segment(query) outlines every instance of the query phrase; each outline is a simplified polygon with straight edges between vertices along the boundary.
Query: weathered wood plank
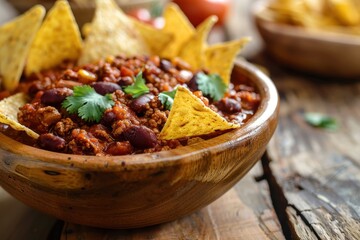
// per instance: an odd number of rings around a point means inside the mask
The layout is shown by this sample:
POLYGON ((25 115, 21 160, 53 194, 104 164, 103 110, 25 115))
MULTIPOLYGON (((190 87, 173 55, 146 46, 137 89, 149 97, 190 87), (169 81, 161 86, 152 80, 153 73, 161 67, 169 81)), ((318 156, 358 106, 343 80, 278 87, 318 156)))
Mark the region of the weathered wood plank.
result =
MULTIPOLYGON (((278 187, 285 198, 286 206, 278 207, 278 214, 287 216, 289 223, 285 228, 291 232, 291 238, 308 239, 360 239, 360 109, 360 83, 339 83, 308 77, 302 77, 293 73, 285 72, 278 68, 270 68, 281 97, 281 106, 279 126, 269 146, 268 152, 271 162, 265 161, 265 168, 268 167, 268 179, 274 193, 278 187), (340 125, 339 130, 332 132, 314 128, 305 123, 303 116, 304 112, 318 112, 335 117, 340 125)), ((286 225, 283 219, 281 224, 286 225)))
POLYGON ((166 239, 268 239, 264 232, 260 228, 256 217, 251 210, 244 205, 238 198, 235 190, 231 190, 221 198, 206 208, 189 216, 170 223, 160 225, 141 229, 129 230, 108 230, 98 229, 76 225, 68 224, 65 225, 63 234, 61 239, 68 240, 82 239, 91 240, 108 238, 115 239, 166 239))
POLYGON ((257 164, 250 171, 247 176, 238 183, 235 188, 241 200, 254 211, 254 213, 258 218, 259 223, 261 228, 269 238, 274 240, 277 239, 279 240, 284 238, 281 227, 274 210, 270 196, 268 185, 263 175, 263 170, 261 164, 257 164))
POLYGON ((30 208, 15 199, 7 193, 0 187, 0 239, 13 240, 24 240, 22 239, 33 240, 46 239, 49 232, 56 220, 55 219, 30 208))
POLYGON ((175 221, 168 223, 141 229, 123 230, 104 230, 66 223, 63 229, 61 239, 65 240, 80 239, 88 240, 97 239, 129 239, 133 240, 140 239, 222 239, 284 239, 281 229, 271 204, 265 192, 267 185, 265 181, 257 183, 254 178, 255 175, 261 175, 261 166, 257 165, 249 174, 232 189, 219 199, 207 207, 191 215, 175 221))

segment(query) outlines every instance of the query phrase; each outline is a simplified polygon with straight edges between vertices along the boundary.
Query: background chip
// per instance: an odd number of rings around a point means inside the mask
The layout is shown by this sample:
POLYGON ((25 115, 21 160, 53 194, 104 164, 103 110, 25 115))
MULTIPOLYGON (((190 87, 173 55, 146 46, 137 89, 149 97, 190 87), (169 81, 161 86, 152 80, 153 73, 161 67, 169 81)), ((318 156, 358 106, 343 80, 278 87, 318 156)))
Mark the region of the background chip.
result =
POLYGON ((228 85, 230 82, 231 72, 237 55, 244 46, 244 45, 250 41, 250 38, 245 38, 224 43, 217 44, 207 47, 205 51, 205 67, 212 72, 219 74, 225 84, 228 85))
POLYGON ((218 18, 215 16, 210 16, 203 22, 197 27, 196 32, 181 48, 179 55, 179 57, 191 65, 194 69, 198 69, 204 66, 205 59, 204 52, 207 45, 207 40, 209 33, 211 29, 217 21, 218 18))
POLYGON ((135 27, 139 32, 145 41, 150 50, 152 55, 160 55, 164 48, 166 46, 174 39, 172 34, 161 29, 158 29, 146 23, 144 23, 134 19, 133 22, 135 26, 135 27))
POLYGON ((58 0, 50 10, 37 34, 30 50, 26 68, 26 75, 29 75, 34 72, 35 73, 60 65, 65 60, 77 60, 80 55, 82 47, 82 38, 68 2, 64 0, 58 0))
POLYGON ((195 29, 185 15, 176 4, 169 3, 164 10, 163 16, 165 23, 163 30, 165 32, 173 35, 173 40, 169 44, 165 46, 161 54, 161 57, 169 58, 169 59, 177 57, 182 46, 186 42, 195 34, 195 29))
POLYGON ((150 53, 150 51, 144 40, 140 34, 136 29, 132 21, 118 6, 113 0, 97 0, 96 2, 97 6, 94 19, 91 24, 91 28, 86 39, 85 40, 83 52, 78 62, 80 65, 94 62, 107 57, 119 54, 124 54, 129 56, 142 55, 146 55, 150 53))
POLYGON ((29 51, 34 38, 40 26, 45 14, 45 9, 39 5, 32 8, 27 12, 8 23, 0 27, 0 74, 3 80, 2 82, 3 86, 6 90, 13 91, 18 85, 27 57, 29 51))

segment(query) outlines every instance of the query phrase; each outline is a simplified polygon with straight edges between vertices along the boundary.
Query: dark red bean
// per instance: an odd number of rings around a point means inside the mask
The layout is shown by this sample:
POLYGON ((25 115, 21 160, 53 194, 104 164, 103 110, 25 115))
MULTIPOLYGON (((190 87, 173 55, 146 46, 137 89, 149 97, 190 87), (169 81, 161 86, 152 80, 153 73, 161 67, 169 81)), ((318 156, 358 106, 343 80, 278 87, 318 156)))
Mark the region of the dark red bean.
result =
POLYGON ((133 84, 133 82, 134 82, 132 77, 126 76, 124 77, 120 77, 117 82, 120 86, 127 86, 133 84))
POLYGON ((130 107, 133 111, 137 113, 141 113, 145 111, 146 110, 146 106, 154 97, 154 95, 150 94, 145 94, 136 99, 132 100, 131 104, 130 102, 130 107))
POLYGON ((173 66, 171 62, 165 59, 161 59, 160 63, 160 67, 163 71, 168 72, 173 68, 173 66))
POLYGON ((190 89, 190 90, 195 91, 199 90, 198 87, 197 81, 198 77, 198 73, 194 74, 193 76, 188 83, 189 84, 187 84, 190 89))
POLYGON ((96 82, 90 85, 95 89, 95 91, 98 93, 102 95, 104 95, 115 92, 117 90, 121 90, 121 88, 118 84, 110 82, 96 82))
POLYGON ((65 98, 73 94, 73 92, 71 89, 67 88, 54 88, 52 89, 46 90, 41 97, 41 103, 45 104, 46 105, 55 105, 60 104, 63 100, 64 102, 65 98))
POLYGON ((101 123, 106 126, 109 127, 110 127, 115 120, 116 120, 116 114, 112 111, 106 111, 103 116, 101 120, 101 123))
POLYGON ((155 147, 157 143, 157 138, 154 132, 148 128, 144 126, 132 126, 124 131, 123 133, 124 139, 130 142, 132 146, 136 148, 143 149, 155 147))
POLYGON ((45 133, 47 134, 41 134, 39 137, 38 142, 41 147, 41 148, 52 151, 60 152, 64 149, 66 145, 66 141, 62 138, 54 135, 50 133, 45 133))
POLYGON ((235 100, 236 99, 228 98, 223 98, 225 99, 221 99, 216 105, 220 111, 231 114, 240 112, 241 110, 241 103, 235 100))

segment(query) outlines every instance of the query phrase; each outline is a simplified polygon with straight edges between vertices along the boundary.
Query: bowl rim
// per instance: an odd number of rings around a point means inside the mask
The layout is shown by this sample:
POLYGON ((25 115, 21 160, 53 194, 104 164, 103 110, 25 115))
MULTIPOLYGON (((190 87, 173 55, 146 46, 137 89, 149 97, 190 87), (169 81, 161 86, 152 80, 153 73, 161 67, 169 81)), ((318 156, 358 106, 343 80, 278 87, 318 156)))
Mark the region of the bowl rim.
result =
POLYGON ((205 156, 224 151, 229 148, 233 148, 237 146, 242 142, 258 134, 260 130, 265 127, 265 123, 276 115, 279 107, 279 97, 275 85, 269 77, 254 65, 243 59, 235 61, 233 72, 236 68, 241 71, 249 73, 248 77, 256 86, 261 96, 261 102, 255 114, 243 125, 240 128, 210 139, 193 144, 169 150, 152 153, 145 153, 132 155, 114 156, 99 156, 77 155, 53 152, 26 145, 15 140, 0 132, 0 152, 5 151, 13 155, 24 155, 27 161, 47 162, 46 163, 88 170, 116 171, 123 170, 158 168, 160 163, 163 166, 170 166, 175 164, 200 160, 205 156))
POLYGON ((294 26, 283 23, 279 23, 271 20, 261 15, 267 8, 269 4, 269 0, 259 0, 254 3, 251 9, 251 14, 255 20, 255 22, 258 27, 266 29, 268 31, 276 33, 280 35, 287 35, 296 38, 308 39, 327 42, 332 43, 343 44, 356 45, 360 45, 360 36, 353 35, 339 32, 335 32, 319 29, 310 29, 299 26, 294 26))

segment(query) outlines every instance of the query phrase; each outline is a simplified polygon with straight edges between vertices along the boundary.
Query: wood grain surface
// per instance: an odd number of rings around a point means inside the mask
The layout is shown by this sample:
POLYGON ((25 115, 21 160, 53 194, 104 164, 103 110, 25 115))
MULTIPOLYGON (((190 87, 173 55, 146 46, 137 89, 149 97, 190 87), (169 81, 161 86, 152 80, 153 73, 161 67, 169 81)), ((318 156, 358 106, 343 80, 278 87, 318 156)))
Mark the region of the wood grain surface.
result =
POLYGON ((81 239, 86 240, 109 239, 130 239, 134 240, 141 239, 195 239, 253 239, 284 239, 274 211, 268 197, 266 182, 265 180, 258 182, 254 179, 261 179, 262 172, 260 164, 257 164, 241 182, 219 199, 207 207, 198 211, 195 213, 172 222, 140 229, 124 230, 106 230, 65 223, 61 236, 61 240, 74 240, 81 239))
POLYGON ((279 126, 268 148, 268 158, 263 162, 272 193, 273 201, 279 215, 286 235, 294 239, 360 239, 360 98, 360 82, 347 82, 341 79, 334 81, 296 74, 277 67, 268 60, 260 63, 269 67, 281 98, 281 105, 279 126), (335 131, 331 131, 312 127, 305 122, 304 117, 305 112, 318 112, 335 118, 340 127, 335 131))

